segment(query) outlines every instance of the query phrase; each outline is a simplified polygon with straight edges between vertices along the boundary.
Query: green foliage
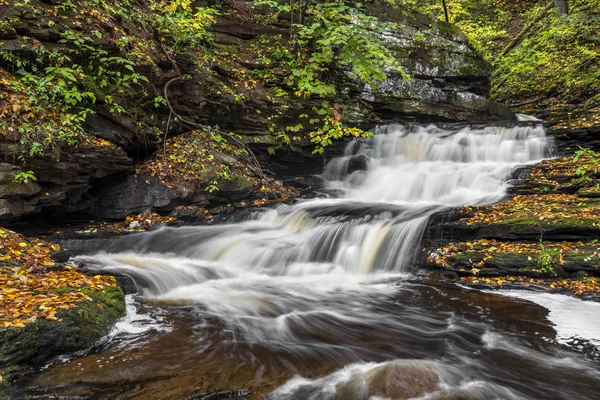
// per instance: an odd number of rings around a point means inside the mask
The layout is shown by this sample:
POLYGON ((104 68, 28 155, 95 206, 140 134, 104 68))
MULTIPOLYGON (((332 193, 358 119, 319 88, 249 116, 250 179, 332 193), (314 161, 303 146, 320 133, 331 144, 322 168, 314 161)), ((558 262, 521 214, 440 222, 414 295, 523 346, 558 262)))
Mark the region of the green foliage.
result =
POLYGON ((373 132, 364 131, 358 128, 347 128, 342 125, 342 115, 339 111, 339 107, 337 104, 330 108, 329 102, 323 102, 322 108, 313 108, 313 111, 319 115, 319 118, 311 119, 310 123, 316 123, 321 122, 324 124, 316 130, 310 133, 311 141, 315 146, 312 154, 323 154, 325 147, 332 144, 332 140, 338 140, 344 137, 369 137, 373 135, 373 132))
POLYGON ((540 272, 555 275, 556 273, 555 263, 555 259, 552 254, 550 249, 545 247, 543 243, 542 239, 540 239, 540 249, 537 258, 537 268, 540 272))
MULTIPOLYGON (((450 22, 456 25, 464 32, 478 52, 488 61, 493 61, 495 57, 502 49, 509 36, 507 32, 511 14, 521 7, 513 2, 504 4, 496 0, 447 0, 449 18, 450 22)), ((445 19, 441 0, 404 0, 400 3, 436 17, 441 20, 445 19)))
POLYGON ((561 94, 561 98, 566 101, 588 96, 592 98, 600 91, 600 71, 596 68, 600 60, 600 37, 597 32, 600 27, 600 12, 579 12, 575 7, 572 14, 559 18, 553 12, 549 12, 532 33, 526 36, 521 44, 497 62, 496 78, 493 90, 502 98, 520 98, 561 94))
MULTIPOLYGON (((600 35, 600 0, 569 0, 570 15, 559 16, 552 0, 447 0, 450 22, 457 25, 467 36, 472 44, 485 59, 496 66, 492 79, 492 99, 520 106, 522 112, 547 115, 547 121, 554 124, 555 117, 565 127, 581 128, 598 124, 597 110, 600 105, 600 35)), ((443 19, 441 0, 396 0, 398 2, 443 19)))
POLYGON ((34 181, 38 181, 33 171, 29 170, 28 171, 24 171, 20 172, 14 177, 13 182, 18 183, 23 183, 27 184, 30 180, 34 181))
MULTIPOLYGON (((156 109, 167 104, 162 96, 149 97, 144 89, 148 79, 136 71, 137 60, 152 62, 152 54, 157 48, 155 41, 144 42, 136 35, 125 36, 119 27, 109 36, 103 34, 95 20, 83 15, 101 15, 104 22, 112 19, 115 26, 120 19, 139 19, 141 28, 161 42, 160 47, 169 54, 185 53, 191 54, 212 45, 212 36, 204 29, 215 20, 216 9, 208 7, 195 7, 191 0, 164 1, 154 0, 142 5, 131 0, 73 0, 54 5, 54 10, 58 15, 73 14, 76 24, 83 22, 84 30, 74 30, 51 19, 48 23, 49 27, 60 24, 61 46, 46 47, 38 42, 31 40, 35 53, 35 58, 28 53, 0 51, 0 67, 10 71, 16 71, 20 79, 10 79, 0 70, 1 85, 8 89, 0 93, 0 102, 4 103, 0 113, 0 129, 4 132, 18 132, 23 149, 22 158, 41 155, 68 146, 74 145, 87 135, 84 128, 85 121, 98 106, 107 109, 114 114, 126 113, 135 117, 141 107, 153 105, 156 109), (99 40, 113 41, 120 53, 109 52, 108 47, 97 44, 99 40), (86 12, 93 8, 93 13, 86 12)), ((13 18, 1 24, 9 27, 19 23, 18 19, 13 18)), ((31 6, 31 12, 42 14, 42 8, 31 6)))
POLYGON ((212 45, 212 35, 207 32, 206 28, 215 21, 214 17, 219 13, 215 8, 207 7, 194 7, 192 0, 176 0, 174 1, 149 1, 149 8, 152 13, 148 16, 160 36, 165 38, 169 38, 171 42, 170 50, 174 53, 186 53, 191 49, 208 47, 212 45))
POLYGON ((162 106, 167 104, 167 100, 162 96, 156 96, 153 101, 155 109, 156 108, 158 108, 162 106))
POLYGON ((600 154, 590 149, 579 146, 579 150, 576 151, 573 158, 573 162, 576 163, 577 167, 575 174, 576 178, 573 179, 573 183, 590 183, 594 181, 600 171, 600 154))
MULTIPOLYGON (((268 19, 272 22, 283 13, 291 15, 290 40, 286 47, 280 37, 272 41, 266 38, 258 38, 256 48, 259 59, 264 66, 275 64, 282 67, 287 75, 286 82, 296 96, 307 97, 311 96, 328 97, 337 94, 336 81, 343 76, 369 85, 374 89, 387 78, 389 72, 394 71, 409 79, 386 44, 385 33, 398 28, 396 24, 382 22, 378 18, 367 15, 361 3, 344 0, 334 0, 318 2, 271 0, 254 0, 254 5, 270 6, 273 11, 268 19)), ((373 134, 360 129, 343 127, 340 106, 331 107, 324 101, 322 108, 313 108, 314 116, 302 115, 298 118, 306 120, 315 129, 310 133, 311 141, 315 146, 314 153, 323 153, 326 146, 345 136, 366 137, 373 134)), ((306 124, 298 121, 279 130, 276 124, 271 125, 270 132, 285 146, 290 146, 295 137, 290 138, 289 133, 295 133, 304 129, 306 124)), ((268 69, 256 71, 256 76, 267 84, 278 80, 273 70, 268 69)), ((286 99, 288 95, 281 89, 276 89, 275 97, 286 99)), ((269 153, 274 153, 275 148, 269 147, 269 153)))
POLYGON ((87 117, 94 113, 91 107, 98 102, 109 105, 112 113, 124 112, 124 107, 115 101, 114 95, 122 94, 131 88, 148 82, 147 78, 134 71, 135 62, 120 56, 112 56, 105 50, 94 45, 93 39, 84 33, 67 30, 62 33, 60 43, 67 46, 52 50, 40 45, 36 48, 36 56, 34 60, 6 51, 0 52, 0 57, 5 65, 17 70, 22 77, 18 80, 4 80, 6 86, 17 95, 12 96, 12 112, 8 116, 4 110, 0 129, 16 129, 20 136, 24 151, 23 156, 40 156, 48 150, 58 149, 63 145, 74 145, 84 133, 84 124, 87 117), (35 119, 37 123, 27 122, 35 119))
POLYGON ((374 88, 387 78, 386 70, 394 70, 407 77, 392 52, 388 49, 382 36, 385 32, 396 28, 396 24, 386 23, 374 17, 365 14, 361 3, 344 0, 333 0, 325 2, 312 2, 273 0, 255 0, 254 5, 267 5, 274 9, 273 18, 284 12, 291 13, 297 17, 291 27, 291 46, 293 50, 279 56, 290 73, 287 83, 294 88, 297 96, 306 96, 315 95, 323 97, 335 94, 337 90, 331 79, 336 67, 346 70, 349 76, 368 84, 374 88))

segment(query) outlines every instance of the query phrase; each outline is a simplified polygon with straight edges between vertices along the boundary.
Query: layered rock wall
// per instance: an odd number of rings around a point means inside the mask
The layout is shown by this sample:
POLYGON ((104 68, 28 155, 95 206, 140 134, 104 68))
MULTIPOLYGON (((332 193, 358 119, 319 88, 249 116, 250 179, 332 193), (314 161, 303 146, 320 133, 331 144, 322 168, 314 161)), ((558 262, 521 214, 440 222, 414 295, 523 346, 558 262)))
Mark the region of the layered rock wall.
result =
MULTIPOLYGON (((201 68, 183 54, 172 58, 163 51, 157 37, 134 21, 116 16, 79 13, 60 8, 53 2, 32 1, 28 6, 12 4, 0 10, 0 17, 8 22, 0 26, 1 52, 32 59, 40 48, 57 50, 69 45, 60 41, 66 31, 89 34, 91 20, 99 35, 90 35, 94 45, 113 55, 128 57, 135 51, 145 51, 144 60, 136 59, 136 71, 149 79, 142 89, 149 99, 163 94, 165 85, 180 73, 189 75, 190 79, 173 81, 167 90, 172 107, 182 119, 203 125, 219 126, 223 131, 235 133, 257 153, 263 168, 272 167, 279 174, 314 173, 321 161, 319 156, 311 156, 310 126, 294 134, 298 138, 292 147, 284 147, 272 132, 298 122, 298 116, 309 112, 323 100, 293 98, 284 105, 274 95, 276 89, 291 93, 282 70, 265 64, 257 56, 257 48, 265 41, 286 41, 289 30, 285 17, 269 24, 255 22, 253 14, 268 13, 263 9, 252 9, 250 1, 225 2, 214 24, 209 28, 222 57, 201 68), (270 68, 274 71, 275 81, 267 83, 253 77, 270 68), (147 45, 140 48, 116 46, 121 38, 147 45), (247 77, 252 85, 239 81, 239 76, 247 77)), ((152 185, 151 194, 135 195, 135 168, 160 148, 160 134, 172 120, 170 137, 198 128, 171 118, 169 107, 143 104, 138 91, 118 95, 135 110, 119 114, 111 113, 107 104, 93 104, 95 114, 88 117, 86 124, 91 140, 49 156, 22 161, 24 150, 15 131, 4 131, 0 136, 0 220, 46 211, 50 214, 80 213, 121 218, 129 212, 160 208, 173 204, 191 204, 195 198, 228 200, 227 196, 204 192, 212 180, 195 185, 198 195, 181 198, 160 182, 152 185), (37 183, 13 183, 14 175, 31 169, 37 177, 37 183)), ((346 125, 369 129, 378 123, 399 122, 469 121, 478 122, 510 120, 515 118, 508 108, 488 100, 490 66, 478 56, 461 32, 454 27, 408 10, 375 4, 368 11, 377 16, 400 24, 401 28, 387 33, 386 40, 411 78, 405 82, 399 74, 391 73, 378 91, 371 91, 348 78, 337 79, 338 94, 331 101, 340 104, 346 125)), ((250 194, 261 186, 249 187, 244 182, 244 187, 233 187, 227 192, 250 194)), ((9 74, 18 74, 17 70, 9 70, 9 74)), ((149 10, 140 8, 137 12, 143 13, 149 10)))

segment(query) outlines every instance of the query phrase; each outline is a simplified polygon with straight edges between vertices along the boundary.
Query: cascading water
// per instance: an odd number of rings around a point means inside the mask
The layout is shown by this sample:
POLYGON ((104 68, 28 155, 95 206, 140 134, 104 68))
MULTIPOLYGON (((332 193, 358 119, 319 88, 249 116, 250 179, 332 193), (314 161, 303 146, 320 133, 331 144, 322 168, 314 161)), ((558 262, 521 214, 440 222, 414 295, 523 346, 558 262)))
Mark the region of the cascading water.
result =
MULTIPOLYGON (((387 126, 379 128, 371 140, 355 140, 348 145, 344 155, 333 160, 326 166, 324 173, 327 188, 342 192, 339 197, 305 201, 263 213, 257 219, 234 225, 169 229, 147 234, 133 240, 137 250, 146 253, 174 253, 191 259, 223 264, 223 268, 231 267, 269 275, 302 275, 303 269, 325 271, 342 270, 349 273, 390 272, 407 272, 430 214, 448 207, 489 204, 504 198, 511 172, 516 166, 540 160, 549 155, 549 144, 542 126, 494 127, 449 131, 432 126, 426 127, 387 126)), ((152 266, 152 272, 137 274, 138 278, 148 281, 156 288, 173 280, 173 276, 163 276, 152 266)), ((180 269, 175 272, 196 280, 197 268, 190 268, 187 274, 180 269)), ((134 267, 149 269, 145 261, 134 267)), ((137 273, 128 265, 128 273, 137 273)), ((102 265, 111 265, 105 258, 102 265)), ((128 239, 126 247, 133 241, 128 239)))
MULTIPOLYGON (((513 168, 548 157, 552 148, 541 125, 449 129, 432 126, 388 126, 378 128, 373 138, 349 142, 344 155, 330 161, 323 173, 327 192, 336 194, 267 210, 236 224, 161 229, 116 240, 97 254, 79 257, 89 265, 133 279, 143 297, 159 307, 175 307, 194 322, 172 322, 174 331, 144 345, 153 350, 125 356, 114 350, 111 357, 121 357, 124 365, 147 374, 176 374, 189 381, 200 374, 230 384, 256 382, 267 393, 299 372, 305 376, 292 379, 269 395, 271 399, 360 399, 393 398, 470 399, 547 398, 542 373, 553 375, 565 357, 555 348, 534 347, 527 336, 495 332, 516 323, 517 331, 552 336, 539 322, 531 305, 519 302, 519 310, 528 310, 527 317, 517 320, 519 312, 503 316, 502 303, 486 301, 486 309, 476 304, 479 295, 454 287, 427 285, 410 279, 414 259, 430 214, 451 207, 489 204, 503 200, 513 168), (500 350, 484 338, 499 336, 502 343, 515 342, 500 350), (238 371, 253 377, 241 382, 238 371), (510 366, 504 365, 507 360, 516 360, 510 366)), ((573 398, 583 398, 600 388, 600 377, 586 361, 569 359, 572 378, 586 381, 573 398)), ((165 388, 157 383, 148 390, 178 399, 176 388, 186 385, 171 377, 172 385, 165 388)), ((67 365, 40 377, 34 384, 42 385, 69 373, 67 365)), ((94 378, 106 382, 119 375, 119 367, 106 368, 94 378)))

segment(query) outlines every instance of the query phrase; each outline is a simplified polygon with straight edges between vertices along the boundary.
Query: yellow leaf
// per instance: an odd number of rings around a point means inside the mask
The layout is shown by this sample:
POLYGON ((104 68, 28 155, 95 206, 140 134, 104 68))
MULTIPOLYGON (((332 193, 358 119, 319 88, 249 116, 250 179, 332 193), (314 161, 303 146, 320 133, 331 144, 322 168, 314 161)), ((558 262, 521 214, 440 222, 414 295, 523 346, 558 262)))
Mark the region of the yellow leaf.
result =
POLYGON ((28 245, 28 244, 24 242, 20 242, 18 245, 21 247, 27 247, 28 245))

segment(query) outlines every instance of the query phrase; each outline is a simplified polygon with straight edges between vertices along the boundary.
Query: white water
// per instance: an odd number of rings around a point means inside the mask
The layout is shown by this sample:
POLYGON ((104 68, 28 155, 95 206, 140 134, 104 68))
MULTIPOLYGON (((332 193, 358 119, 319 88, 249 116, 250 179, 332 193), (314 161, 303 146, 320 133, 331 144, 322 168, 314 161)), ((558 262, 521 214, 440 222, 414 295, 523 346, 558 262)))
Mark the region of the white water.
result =
POLYGON ((364 274, 372 272, 404 272, 410 270, 412 259, 430 214, 448 207, 489 204, 500 201, 505 195, 511 171, 517 166, 538 161, 549 155, 550 145, 541 126, 467 128, 456 131, 444 130, 433 126, 390 126, 379 128, 372 140, 356 140, 348 145, 344 155, 331 161, 324 172, 327 188, 342 192, 338 198, 315 199, 265 212, 255 220, 228 226, 185 228, 167 233, 149 234, 139 240, 138 247, 145 252, 172 252, 188 261, 169 258, 160 262, 151 262, 152 272, 135 271, 149 266, 144 262, 133 262, 127 269, 145 276, 161 294, 177 285, 177 277, 199 281, 195 271, 198 261, 220 264, 221 273, 264 273, 268 275, 301 275, 314 272, 321 274, 341 271, 352 274, 364 274), (160 267, 169 274, 160 273, 160 267))
POLYGON ((373 295, 384 293, 386 289, 373 286, 373 282, 384 278, 383 273, 396 275, 409 272, 430 214, 448 207, 488 204, 500 201, 504 196, 512 170, 517 166, 537 161, 549 155, 551 147, 541 126, 466 128, 450 131, 432 126, 388 126, 379 128, 372 139, 352 141, 347 147, 344 155, 331 161, 324 170, 327 187, 341 194, 335 198, 318 198, 264 212, 253 220, 230 225, 171 228, 125 238, 114 245, 120 254, 101 254, 83 259, 110 271, 131 276, 146 297, 162 300, 181 300, 201 304, 211 313, 249 333, 258 323, 281 322, 281 318, 295 312, 321 312, 315 304, 327 302, 328 312, 338 313, 343 318, 356 318, 361 306, 349 310, 340 294, 352 292, 359 302, 369 303, 373 295), (245 319, 249 315, 264 318, 257 323, 245 319))
POLYGON ((144 314, 139 312, 139 306, 133 295, 128 295, 125 297, 126 303, 126 311, 127 313, 124 319, 116 323, 109 335, 111 339, 116 337, 121 338, 125 337, 128 338, 140 336, 151 331, 164 332, 170 332, 173 328, 163 322, 163 316, 144 314))
POLYGON ((325 175, 329 180, 329 187, 345 190, 345 198, 367 202, 391 202, 416 206, 424 204, 433 204, 447 206, 478 205, 499 201, 504 195, 510 173, 515 166, 542 159, 549 155, 549 144, 542 127, 519 127, 511 128, 489 127, 478 129, 465 128, 457 132, 451 132, 431 126, 426 127, 418 126, 409 129, 396 126, 387 126, 380 129, 372 141, 356 141, 348 146, 343 157, 334 160, 325 168, 325 175), (348 167, 359 156, 367 156, 367 171, 349 171, 348 167))
POLYGON ((525 114, 516 114, 518 120, 521 121, 538 122, 540 122, 543 121, 533 116, 525 114))
MULTIPOLYGON (((472 334, 473 326, 446 316, 436 320, 429 311, 408 305, 403 309, 394 297, 401 293, 410 301, 414 288, 404 281, 412 270, 414 258, 431 213, 450 207, 491 204, 504 199, 512 171, 518 166, 538 161, 550 155, 551 146, 541 126, 468 128, 452 131, 432 127, 380 127, 371 140, 356 140, 348 145, 344 155, 333 160, 326 166, 323 176, 333 197, 312 199, 266 211, 252 219, 236 224, 162 229, 117 240, 105 253, 80 258, 105 270, 131 276, 145 298, 161 302, 182 302, 193 305, 202 321, 220 321, 210 329, 222 331, 223 342, 253 344, 307 356, 352 362, 366 358, 393 357, 403 354, 423 358, 445 346, 449 339, 477 342, 481 336, 472 334), (401 336, 405 347, 379 348, 387 343, 394 343, 401 336), (399 309, 392 310, 381 308, 392 304, 399 309)), ((509 390, 478 381, 478 377, 462 381, 451 367, 437 361, 414 363, 434 382, 425 392, 436 398, 452 393, 472 398, 521 398, 509 390)), ((319 380, 296 378, 280 389, 275 398, 293 398, 298 391, 307 390, 315 395, 301 398, 327 398, 322 392, 359 379, 369 381, 373 368, 391 367, 396 375, 405 368, 398 363, 370 364, 359 363, 319 380)), ((366 391, 365 398, 381 396, 366 391)))
POLYGON ((362 363, 352 364, 328 376, 312 380, 297 376, 293 378, 270 395, 268 399, 294 400, 300 398, 311 400, 332 400, 341 399, 372 400, 405 399, 424 400, 455 399, 487 400, 491 399, 520 400, 526 399, 512 391, 490 382, 466 379, 460 370, 442 362, 418 360, 399 360, 381 363, 362 363))
POLYGON ((499 293, 507 296, 520 298, 533 302, 542 306, 549 310, 548 318, 554 324, 557 334, 557 340, 565 344, 573 344, 577 345, 580 340, 588 343, 600 349, 600 319, 596 318, 600 310, 600 303, 591 301, 584 301, 567 295, 518 291, 500 291, 499 293))

